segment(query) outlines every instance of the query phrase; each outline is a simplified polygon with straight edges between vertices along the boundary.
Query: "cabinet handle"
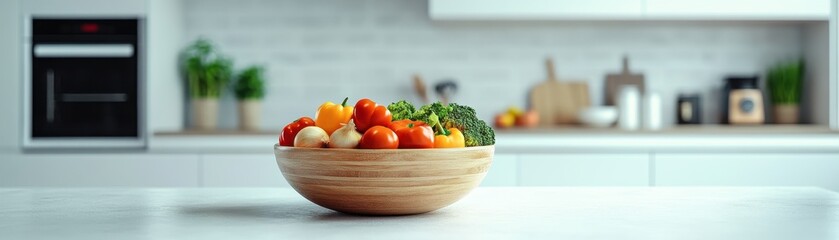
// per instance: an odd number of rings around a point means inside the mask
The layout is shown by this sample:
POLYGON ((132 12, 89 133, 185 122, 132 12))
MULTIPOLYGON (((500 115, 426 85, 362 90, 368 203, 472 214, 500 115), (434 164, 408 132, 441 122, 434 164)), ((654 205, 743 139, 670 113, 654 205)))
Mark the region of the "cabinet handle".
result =
POLYGON ((54 72, 51 68, 47 71, 46 82, 47 86, 46 90, 47 94, 46 96, 47 100, 46 105, 46 117, 48 122, 50 123, 54 122, 55 101, 54 84, 54 72))

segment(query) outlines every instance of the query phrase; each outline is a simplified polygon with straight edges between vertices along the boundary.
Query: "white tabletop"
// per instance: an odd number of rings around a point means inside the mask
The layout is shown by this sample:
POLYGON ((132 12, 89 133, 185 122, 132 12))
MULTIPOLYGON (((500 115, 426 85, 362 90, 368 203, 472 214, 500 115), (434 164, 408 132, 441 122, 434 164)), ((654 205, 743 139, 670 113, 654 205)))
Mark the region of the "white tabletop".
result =
POLYGON ((452 206, 428 214, 393 217, 371 217, 346 215, 313 205, 290 189, 0 189, 0 239, 704 239, 839 239, 839 194, 816 188, 656 188, 480 188, 452 206))

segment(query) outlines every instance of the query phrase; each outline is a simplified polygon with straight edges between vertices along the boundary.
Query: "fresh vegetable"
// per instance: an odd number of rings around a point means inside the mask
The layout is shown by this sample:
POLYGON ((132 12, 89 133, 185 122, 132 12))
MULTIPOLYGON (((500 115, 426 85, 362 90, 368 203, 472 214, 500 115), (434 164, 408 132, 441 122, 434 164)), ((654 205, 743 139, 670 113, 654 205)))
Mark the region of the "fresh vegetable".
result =
POLYGON ((539 121, 539 116, 537 112, 532 110, 529 110, 516 117, 515 121, 515 125, 517 126, 524 127, 534 127, 538 125, 539 121))
POLYGON ((286 125, 283 129, 281 134, 279 138, 279 145, 284 146, 294 146, 295 137, 301 129, 310 126, 315 126, 315 121, 308 117, 302 117, 286 125))
POLYGON ((394 122, 391 125, 391 129, 397 134, 399 141, 399 148, 430 148, 434 147, 434 132, 431 127, 420 121, 412 121, 407 119, 394 122))
POLYGON ((395 132, 388 128, 383 126, 373 126, 366 131, 362 136, 359 143, 359 148, 366 149, 395 149, 399 147, 399 139, 395 132))
POLYGON ((465 144, 467 147, 476 146, 483 146, 495 144, 495 134, 492 128, 483 121, 478 118, 474 109, 470 107, 453 103, 450 104, 451 110, 446 117, 441 117, 440 120, 445 128, 457 128, 464 134, 465 144))
POLYGON ((502 113, 495 116, 495 126, 499 128, 508 128, 514 126, 516 118, 514 115, 507 113, 502 113))
POLYGON ((407 119, 412 119, 413 114, 416 110, 414 106, 410 103, 404 100, 399 101, 391 104, 387 106, 388 110, 392 113, 392 120, 395 121, 407 119))
MULTIPOLYGON (((449 113, 453 109, 449 105, 445 105, 439 102, 437 102, 430 104, 423 106, 414 113, 411 119, 421 121, 428 123, 433 126, 429 118, 431 114, 435 114, 441 119, 445 119, 449 113)), ((440 132, 435 131, 436 134, 440 134, 440 132)))
POLYGON ((465 147, 465 143, 464 136, 461 131, 456 128, 448 128, 449 135, 436 135, 434 141, 434 148, 460 148, 465 147))
POLYGON ((348 98, 345 98, 341 104, 339 105, 332 102, 327 102, 323 104, 318 108, 317 113, 315 119, 315 125, 323 129, 329 135, 342 126, 342 124, 349 122, 352 117, 354 108, 346 105, 348 98))
POLYGON ((524 112, 521 108, 513 106, 511 106, 507 109, 506 113, 510 114, 516 117, 517 117, 523 114, 524 112))
POLYGON ((447 129, 443 128, 442 124, 438 116, 433 112, 429 117, 429 123, 433 126, 435 130, 438 134, 434 138, 434 148, 446 148, 465 147, 465 142, 463 134, 456 128, 451 128, 447 129))
POLYGON ((356 148, 362 136, 361 134, 356 131, 355 124, 351 121, 350 121, 330 135, 330 139, 328 145, 331 148, 356 148))
POLYGON ((369 99, 364 98, 358 101, 355 106, 354 110, 352 114, 352 118, 359 132, 365 132, 369 129, 375 126, 389 126, 393 116, 386 106, 380 105, 369 99))
POLYGON ((311 126, 301 129, 295 138, 294 143, 294 147, 320 148, 325 147, 329 141, 329 136, 326 131, 319 127, 315 126, 311 126))

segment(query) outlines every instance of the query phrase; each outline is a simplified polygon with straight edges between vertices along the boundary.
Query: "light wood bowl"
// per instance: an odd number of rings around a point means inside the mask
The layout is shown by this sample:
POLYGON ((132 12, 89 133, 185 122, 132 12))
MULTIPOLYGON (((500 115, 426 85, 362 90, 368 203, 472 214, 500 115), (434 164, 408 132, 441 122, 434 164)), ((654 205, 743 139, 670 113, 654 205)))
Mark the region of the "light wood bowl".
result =
POLYGON ((425 213, 445 207, 462 198, 478 185, 485 176, 491 164, 495 146, 437 149, 402 149, 386 150, 307 148, 286 147, 275 145, 274 150, 278 165, 284 177, 297 192, 314 203, 326 208, 345 213, 371 215, 401 215, 425 213))

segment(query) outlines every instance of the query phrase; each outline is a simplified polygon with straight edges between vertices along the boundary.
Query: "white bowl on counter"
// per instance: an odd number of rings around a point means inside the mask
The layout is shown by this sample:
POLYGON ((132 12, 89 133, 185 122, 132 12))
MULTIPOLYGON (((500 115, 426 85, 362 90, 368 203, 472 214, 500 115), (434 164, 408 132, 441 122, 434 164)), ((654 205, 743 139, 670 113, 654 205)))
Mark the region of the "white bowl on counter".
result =
POLYGON ((616 121, 618 117, 618 109, 613 106, 596 106, 584 109, 580 111, 578 117, 580 122, 585 125, 591 127, 596 127, 600 128, 611 127, 616 121))

